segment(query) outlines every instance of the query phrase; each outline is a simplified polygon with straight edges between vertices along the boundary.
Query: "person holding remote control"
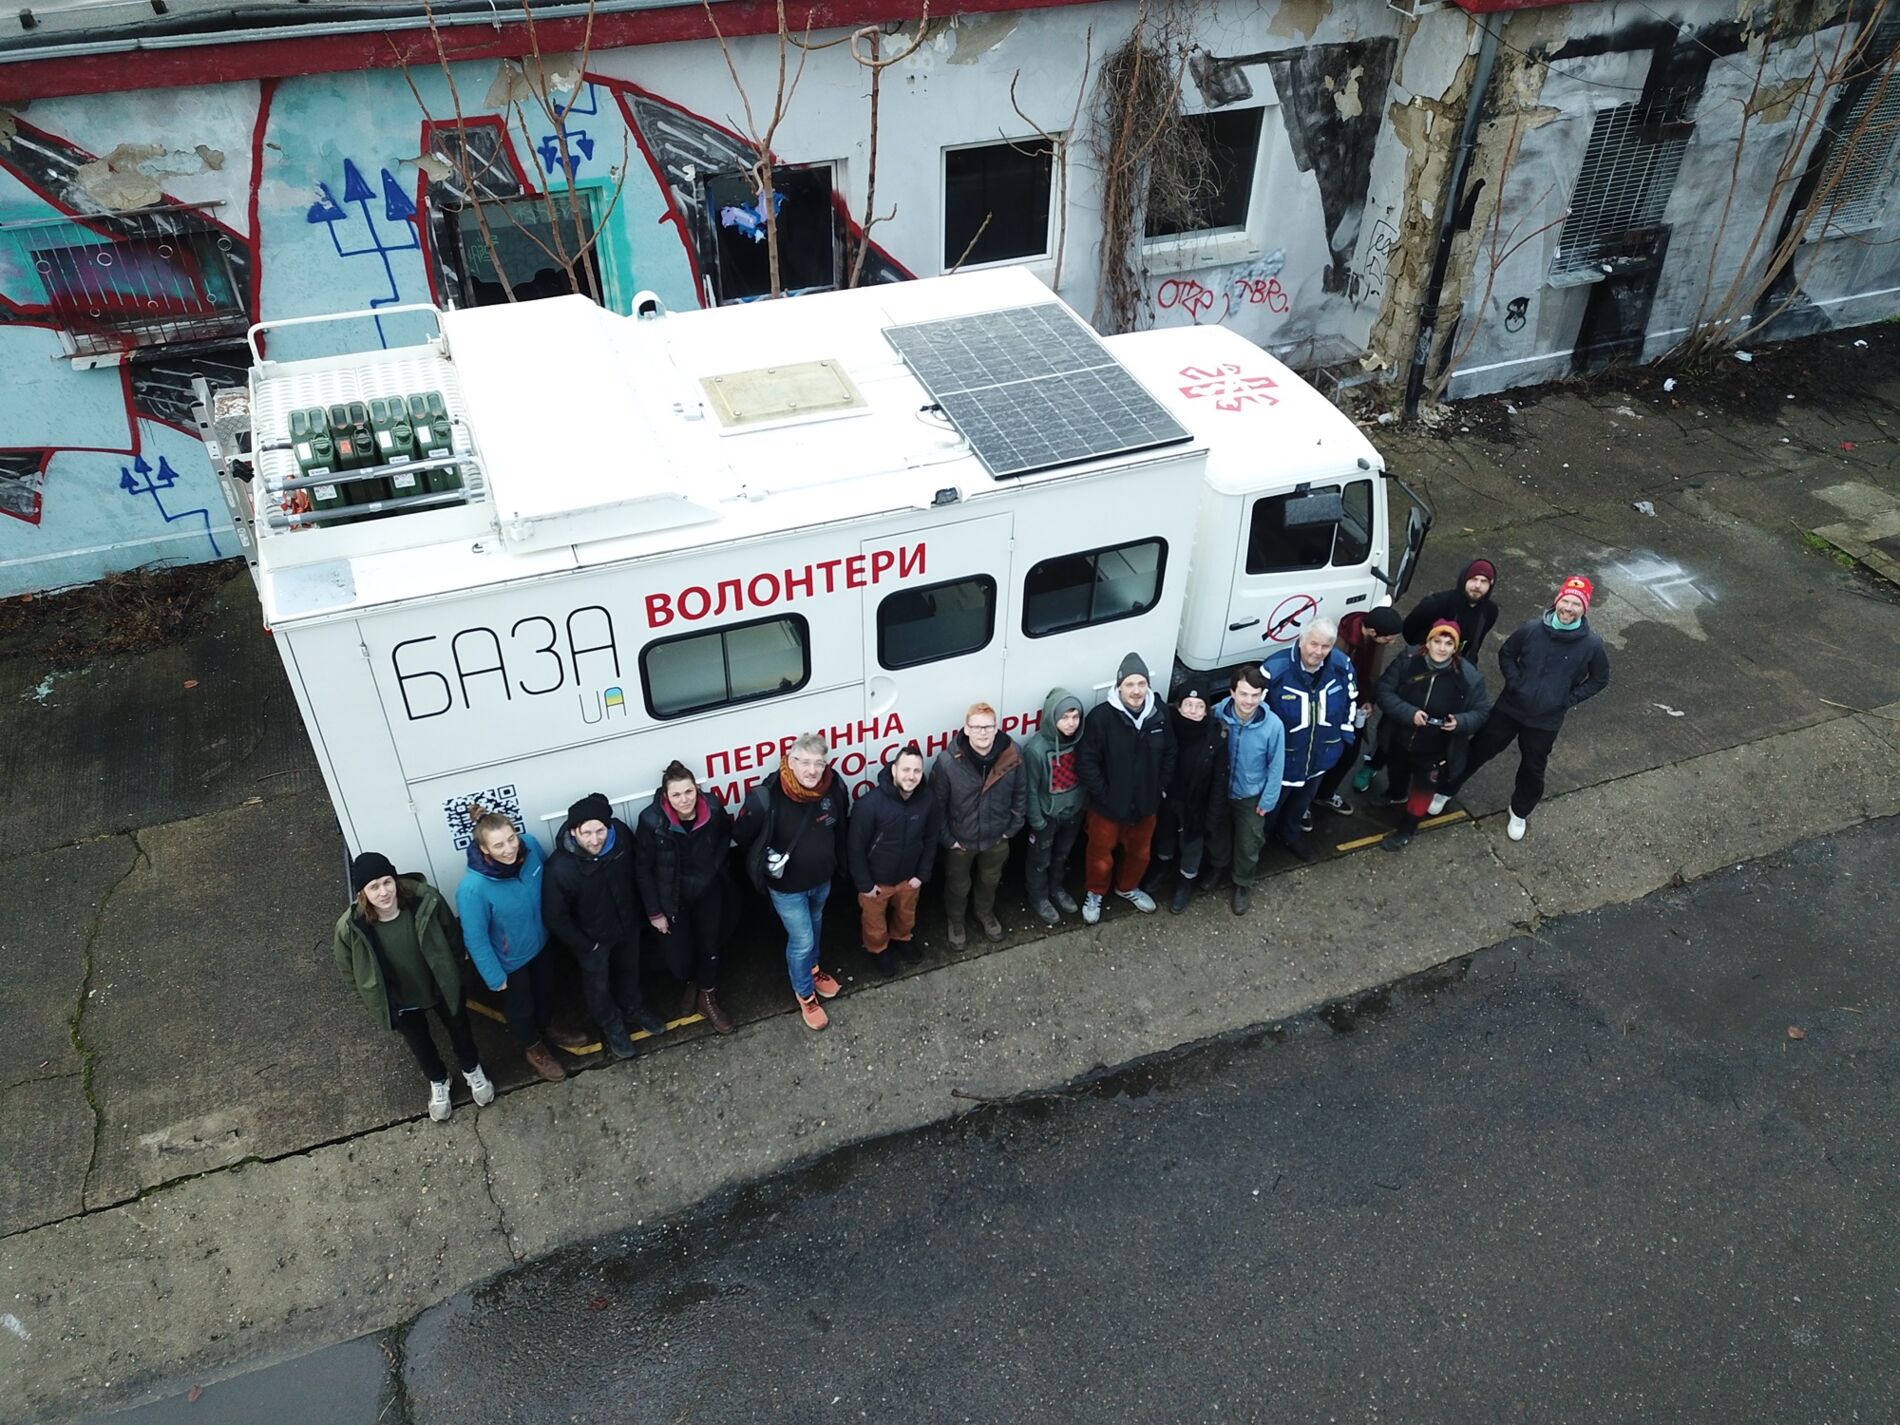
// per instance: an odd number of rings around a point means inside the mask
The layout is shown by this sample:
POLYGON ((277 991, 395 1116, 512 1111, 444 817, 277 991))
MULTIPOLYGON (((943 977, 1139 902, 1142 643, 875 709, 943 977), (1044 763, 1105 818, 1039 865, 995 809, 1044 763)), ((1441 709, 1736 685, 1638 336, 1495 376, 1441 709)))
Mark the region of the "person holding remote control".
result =
POLYGON ((1382 843, 1387 851, 1399 852, 1409 845, 1423 817, 1442 810, 1448 794, 1442 789, 1463 769, 1472 736, 1484 725, 1490 713, 1490 699, 1476 664, 1459 653, 1463 633, 1454 619, 1440 619, 1431 626, 1422 646, 1409 649, 1388 667, 1378 686, 1377 701, 1391 729, 1387 753, 1388 786, 1395 792, 1405 789, 1407 797, 1399 826, 1382 843))

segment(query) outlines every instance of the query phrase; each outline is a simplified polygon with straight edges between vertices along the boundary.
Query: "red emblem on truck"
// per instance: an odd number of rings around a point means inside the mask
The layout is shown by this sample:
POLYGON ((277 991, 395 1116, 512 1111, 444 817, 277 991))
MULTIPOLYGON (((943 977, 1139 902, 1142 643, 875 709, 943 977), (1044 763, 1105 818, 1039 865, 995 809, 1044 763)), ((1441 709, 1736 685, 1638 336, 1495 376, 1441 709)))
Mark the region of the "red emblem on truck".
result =
POLYGON ((1270 376, 1246 376, 1236 363, 1224 363, 1214 368, 1195 366, 1183 367, 1178 374, 1190 382, 1178 388, 1186 399, 1212 399, 1216 410, 1237 411, 1250 402, 1269 406, 1277 405, 1278 397, 1268 394, 1277 385, 1270 376))

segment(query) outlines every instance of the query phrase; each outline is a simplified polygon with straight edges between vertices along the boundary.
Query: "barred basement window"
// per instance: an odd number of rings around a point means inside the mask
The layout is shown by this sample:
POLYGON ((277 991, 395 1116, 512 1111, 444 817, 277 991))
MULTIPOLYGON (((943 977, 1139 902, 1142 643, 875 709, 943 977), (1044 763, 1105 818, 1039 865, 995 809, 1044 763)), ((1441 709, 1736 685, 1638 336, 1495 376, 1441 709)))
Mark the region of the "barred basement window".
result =
MULTIPOLYGON (((1808 240, 1877 227, 1893 188, 1895 166, 1900 160, 1900 66, 1889 59, 1870 79, 1866 88, 1837 124, 1829 124, 1834 132, 1805 235, 1808 240)), ((1888 20, 1868 43, 1865 52, 1870 58, 1890 56, 1900 39, 1900 21, 1888 20)))
POLYGON ((26 299, 27 315, 43 315, 56 323, 71 356, 107 356, 137 349, 242 336, 249 324, 245 301, 248 254, 212 217, 213 205, 179 205, 69 218, 43 219, 0 224, 0 286, 26 299), (34 281, 44 301, 30 301, 34 281))
POLYGON ((1656 100, 1607 108, 1596 113, 1587 150, 1573 191, 1550 274, 1552 278, 1590 281, 1646 256, 1659 231, 1693 126, 1678 95, 1668 95, 1656 100))

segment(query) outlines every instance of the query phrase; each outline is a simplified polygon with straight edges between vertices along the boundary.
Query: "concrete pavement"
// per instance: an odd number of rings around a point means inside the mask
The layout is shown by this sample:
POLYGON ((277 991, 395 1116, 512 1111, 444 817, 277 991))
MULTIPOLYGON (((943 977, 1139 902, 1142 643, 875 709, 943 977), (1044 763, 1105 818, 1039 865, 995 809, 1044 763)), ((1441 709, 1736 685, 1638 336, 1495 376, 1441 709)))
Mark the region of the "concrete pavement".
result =
MULTIPOLYGON (((1183 921, 1112 915, 1097 931, 1031 939, 850 994, 819 1038, 788 1022, 772 942, 760 934, 735 968, 745 1033, 727 1042, 687 1030, 649 1059, 551 1087, 527 1086, 511 1055, 498 1051, 513 1092, 479 1116, 464 1103, 447 1129, 419 1120, 413 1070, 392 1037, 370 1034, 327 963, 342 849, 245 582, 233 582, 210 629, 180 647, 72 671, 40 698, 45 668, 0 663, 1 800, 13 828, 0 942, 15 973, 0 988, 0 1155, 11 1165, 0 1198, 0 1306, 29 1336, 0 1332, 0 1419, 107 1403, 386 1324, 527 1254, 679 1210, 706 1192, 868 1135, 935 1121, 980 1099, 1051 1087, 1102 1065, 1295 1012, 1493 943, 1547 915, 1614 903, 1896 808, 1897 610, 1889 588, 1804 546, 1802 532, 1895 489, 1900 380, 1889 371, 1847 406, 1746 419, 1619 393, 1554 391, 1468 433, 1374 433, 1397 470, 1426 482, 1441 518, 1413 597, 1440 586, 1475 552, 1500 562, 1506 624, 1529 614, 1572 568, 1598 579, 1593 620, 1610 639, 1616 679, 1565 731, 1531 840, 1509 844, 1493 820, 1428 833, 1402 858, 1363 852, 1299 872, 1283 861, 1248 922, 1205 904, 1183 921), (1451 883, 1461 902, 1422 936, 1394 934, 1418 898, 1451 883)), ((1509 759, 1474 778, 1464 802, 1482 816, 1503 804, 1509 759)), ((1320 826, 1343 845, 1379 828, 1365 815, 1320 826)))

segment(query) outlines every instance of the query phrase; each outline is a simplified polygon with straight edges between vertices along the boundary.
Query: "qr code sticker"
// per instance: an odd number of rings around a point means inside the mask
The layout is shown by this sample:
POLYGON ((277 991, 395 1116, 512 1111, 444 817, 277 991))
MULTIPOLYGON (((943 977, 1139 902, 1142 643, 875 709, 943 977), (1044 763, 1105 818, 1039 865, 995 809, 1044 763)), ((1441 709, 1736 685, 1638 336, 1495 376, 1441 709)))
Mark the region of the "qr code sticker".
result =
POLYGON ((524 836, 526 831, 517 788, 509 784, 446 799, 443 808, 455 849, 462 852, 473 842, 475 817, 471 810, 476 807, 507 817, 524 836))

